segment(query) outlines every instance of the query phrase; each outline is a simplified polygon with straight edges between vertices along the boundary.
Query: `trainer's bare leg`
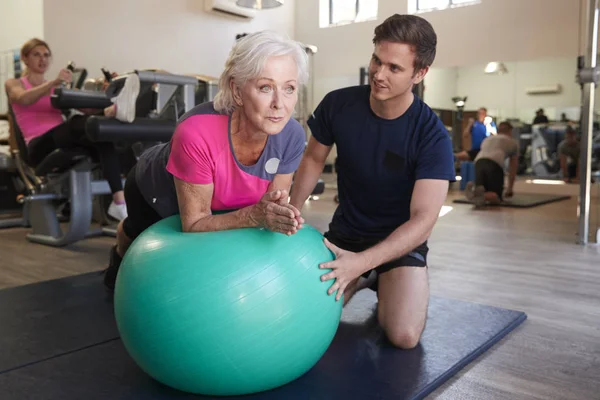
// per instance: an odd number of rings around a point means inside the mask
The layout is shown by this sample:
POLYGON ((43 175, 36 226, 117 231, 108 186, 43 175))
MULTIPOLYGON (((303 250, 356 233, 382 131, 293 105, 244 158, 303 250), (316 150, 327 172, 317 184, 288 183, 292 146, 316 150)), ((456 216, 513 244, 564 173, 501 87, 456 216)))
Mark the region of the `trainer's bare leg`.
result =
POLYGON ((429 297, 428 273, 426 267, 397 267, 379 275, 378 292, 378 320, 391 343, 402 349, 411 349, 417 345, 425 326, 429 297))

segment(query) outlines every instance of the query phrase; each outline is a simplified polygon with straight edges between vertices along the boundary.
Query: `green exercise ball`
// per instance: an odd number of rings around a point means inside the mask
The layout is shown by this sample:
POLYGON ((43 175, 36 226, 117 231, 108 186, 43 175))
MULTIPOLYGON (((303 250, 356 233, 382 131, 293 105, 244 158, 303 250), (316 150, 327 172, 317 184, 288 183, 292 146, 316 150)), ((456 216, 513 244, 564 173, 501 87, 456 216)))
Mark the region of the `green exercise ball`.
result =
POLYGON ((320 278, 325 272, 317 265, 335 258, 323 242, 323 236, 315 229, 306 225, 297 233, 291 236, 254 228, 202 233, 182 233, 179 215, 162 220, 150 227, 135 240, 123 259, 116 284, 114 301, 115 315, 121 338, 129 354, 142 369, 159 382, 186 392, 209 395, 242 395, 271 389, 293 381, 312 368, 330 345, 338 326, 343 304, 326 293, 333 281, 321 282, 320 278))

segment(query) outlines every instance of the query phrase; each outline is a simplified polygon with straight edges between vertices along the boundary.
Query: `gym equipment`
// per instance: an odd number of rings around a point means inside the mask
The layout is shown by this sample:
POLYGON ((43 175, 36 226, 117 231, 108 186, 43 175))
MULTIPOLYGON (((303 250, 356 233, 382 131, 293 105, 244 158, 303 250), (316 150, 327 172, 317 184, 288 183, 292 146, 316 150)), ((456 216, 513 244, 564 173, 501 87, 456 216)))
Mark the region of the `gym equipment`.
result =
POLYGON ((557 125, 539 124, 532 126, 531 153, 531 171, 534 176, 542 178, 557 179, 562 178, 559 156, 557 150, 560 143, 565 137, 567 125, 557 125))
POLYGON ((18 199, 22 194, 25 186, 19 178, 17 167, 11 147, 9 143, 9 136, 10 124, 8 116, 0 115, 0 215, 0 229, 16 227, 24 227, 28 225, 27 216, 27 211, 18 203, 18 199))
MULTIPOLYGON (((511 198, 504 199, 504 201, 497 206, 520 208, 528 208, 564 200, 569 199, 571 196, 563 195, 539 194, 535 194, 519 193, 521 194, 516 194, 511 198)), ((468 199, 456 199, 452 202, 460 204, 472 204, 468 199)))
POLYGON ((86 68, 77 68, 75 63, 71 61, 66 68, 72 72, 72 79, 71 83, 65 86, 70 89, 81 89, 86 79, 88 74, 86 68))
POLYGON ((18 201, 21 195, 20 192, 24 185, 20 179, 17 169, 17 165, 12 156, 0 152, 0 229, 16 227, 28 227, 28 208, 19 206, 18 201), (21 214, 18 216, 15 214, 21 214))
MULTIPOLYGON (((28 168, 32 173, 22 173, 21 177, 28 185, 27 195, 21 198, 28 213, 32 232, 26 236, 32 242, 53 246, 64 246, 91 236, 106 235, 115 235, 114 229, 104 227, 90 229, 95 208, 101 210, 97 196, 110 194, 108 183, 102 179, 94 180, 91 175, 98 164, 85 149, 57 149, 35 166, 28 157, 28 151, 20 128, 14 122, 15 136, 19 150, 20 168, 25 172, 28 168), (69 226, 61 226, 56 205, 68 203, 67 207, 69 226)), ((89 117, 86 131, 91 140, 107 141, 103 134, 112 135, 110 140, 123 142, 144 141, 168 141, 172 135, 177 118, 195 105, 194 100, 195 78, 143 71, 136 71, 145 87, 152 89, 155 84, 164 84, 163 88, 168 88, 171 94, 168 100, 163 99, 160 104, 156 103, 150 114, 154 118, 137 118, 132 124, 124 124, 112 119, 101 117, 89 117), (178 111, 174 115, 166 113, 169 106, 178 111)), ((50 102, 57 108, 103 108, 111 104, 106 94, 61 88, 55 91, 50 102)), ((111 93, 115 94, 123 87, 125 76, 113 78, 110 87, 111 93)), ((96 211, 96 215, 104 215, 101 211, 96 211)), ((9 109, 14 121, 13 109, 9 109)), ((159 94, 161 89, 155 87, 159 94)))
POLYGON ((332 282, 324 283, 319 278, 327 271, 319 268, 320 263, 334 260, 333 255, 323 243, 323 236, 308 224, 296 234, 289 236, 256 228, 198 233, 182 233, 180 216, 176 215, 158 222, 141 234, 128 250, 121 264, 115 288, 115 316, 123 343, 131 356, 143 370, 160 382, 186 392, 209 395, 239 395, 269 390, 294 380, 313 367, 327 349, 337 329, 342 309, 342 303, 326 293, 332 282))
MULTIPOLYGON (((188 395, 159 384, 139 368, 127 353, 118 337, 112 312, 113 308, 102 289, 102 275, 92 273, 0 291, 0 304, 11 304, 0 309, 0 324, 3 328, 0 343, 5 351, 0 353, 0 388, 12 398, 37 398, 49 400, 84 398, 88 400, 104 399, 121 400, 136 398, 160 399, 211 398, 188 395)), ((321 360, 307 373, 292 383, 274 390, 244 397, 250 399, 375 399, 422 399, 446 382, 459 371, 502 340, 511 340, 508 335, 528 317, 521 312, 432 296, 429 304, 428 319, 420 344, 412 350, 399 350, 389 346, 375 320, 376 297, 373 292, 366 290, 358 293, 344 309, 336 336, 321 360)), ((244 331, 237 334, 243 338, 244 331)))
MULTIPOLYGON (((578 243, 585 245, 589 242, 590 226, 591 188, 592 162, 592 147, 594 123, 596 89, 600 72, 597 66, 598 60, 598 28, 600 12, 600 0, 589 0, 588 5, 588 26, 585 57, 578 58, 577 82, 581 85, 582 99, 581 126, 582 135, 581 140, 580 183, 578 243)), ((596 242, 600 243, 600 238, 596 236, 596 242)))

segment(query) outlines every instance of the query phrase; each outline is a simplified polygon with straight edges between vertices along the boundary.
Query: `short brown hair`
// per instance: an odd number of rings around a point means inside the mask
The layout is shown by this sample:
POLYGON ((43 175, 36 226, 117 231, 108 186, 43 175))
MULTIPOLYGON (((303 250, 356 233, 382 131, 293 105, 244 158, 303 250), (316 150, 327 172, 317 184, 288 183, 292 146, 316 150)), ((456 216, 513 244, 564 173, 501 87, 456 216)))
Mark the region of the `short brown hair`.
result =
POLYGON ((433 62, 436 56, 437 36, 431 24, 423 18, 413 15, 406 15, 394 14, 386 19, 386 20, 375 28, 374 34, 373 43, 376 44, 382 41, 387 41, 399 43, 404 43, 410 45, 415 54, 415 60, 414 64, 415 72, 430 66, 433 62))
POLYGON ((507 121, 504 121, 500 123, 498 127, 498 132, 501 133, 512 133, 513 127, 511 123, 507 121))

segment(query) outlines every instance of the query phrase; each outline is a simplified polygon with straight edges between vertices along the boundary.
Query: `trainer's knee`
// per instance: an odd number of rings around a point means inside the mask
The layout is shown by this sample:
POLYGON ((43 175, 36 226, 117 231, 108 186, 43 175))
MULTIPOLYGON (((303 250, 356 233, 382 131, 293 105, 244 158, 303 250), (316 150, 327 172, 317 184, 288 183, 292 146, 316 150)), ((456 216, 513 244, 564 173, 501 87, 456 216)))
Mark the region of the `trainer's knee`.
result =
POLYGON ((417 346, 421 338, 422 330, 415 327, 391 327, 386 330, 386 335, 389 341, 396 347, 403 349, 411 349, 417 346))

